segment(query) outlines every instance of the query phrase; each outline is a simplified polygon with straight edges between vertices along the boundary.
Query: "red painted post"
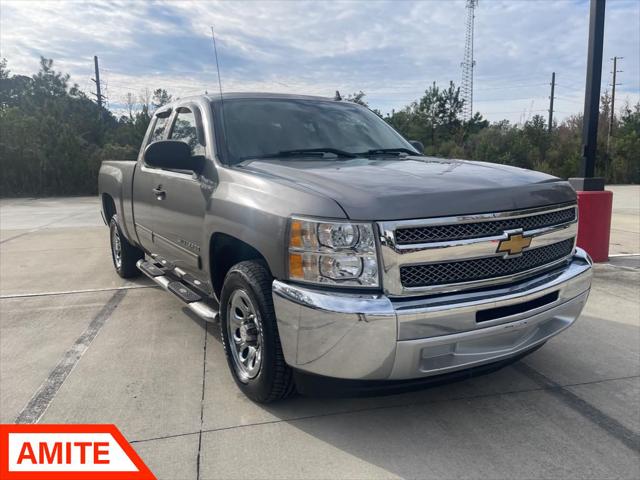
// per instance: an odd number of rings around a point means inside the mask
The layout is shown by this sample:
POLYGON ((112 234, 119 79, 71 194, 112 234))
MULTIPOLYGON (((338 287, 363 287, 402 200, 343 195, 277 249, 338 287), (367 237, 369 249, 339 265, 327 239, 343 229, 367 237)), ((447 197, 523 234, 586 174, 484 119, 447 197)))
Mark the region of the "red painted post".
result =
POLYGON ((578 231, 577 245, 587 251, 595 262, 603 262, 608 261, 611 219, 612 215, 612 201, 613 195, 611 191, 602 190, 604 191, 578 191, 579 224, 578 231))

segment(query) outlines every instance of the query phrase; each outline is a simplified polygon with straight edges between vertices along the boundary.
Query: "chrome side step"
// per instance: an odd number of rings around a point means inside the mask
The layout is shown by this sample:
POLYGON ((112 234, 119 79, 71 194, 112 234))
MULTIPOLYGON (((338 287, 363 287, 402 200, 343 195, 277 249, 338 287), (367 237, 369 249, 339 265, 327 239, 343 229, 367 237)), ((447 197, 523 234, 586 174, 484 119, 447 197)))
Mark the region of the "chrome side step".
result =
POLYGON ((199 293, 191 289, 189 285, 181 281, 182 275, 171 275, 171 270, 167 269, 155 262, 142 259, 135 263, 139 270, 149 278, 165 290, 173 294, 185 304, 194 313, 208 322, 217 322, 219 319, 219 311, 204 301, 199 293))

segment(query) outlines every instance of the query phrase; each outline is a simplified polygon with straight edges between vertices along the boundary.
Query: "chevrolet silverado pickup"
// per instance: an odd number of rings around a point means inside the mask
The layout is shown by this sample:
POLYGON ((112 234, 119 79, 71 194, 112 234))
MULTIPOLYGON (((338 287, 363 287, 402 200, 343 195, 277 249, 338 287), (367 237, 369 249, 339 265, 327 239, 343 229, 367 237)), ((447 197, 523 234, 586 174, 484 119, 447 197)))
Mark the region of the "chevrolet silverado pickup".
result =
POLYGON ((116 273, 125 278, 144 273, 206 321, 218 322, 230 372, 240 389, 255 402, 270 402, 315 385, 341 385, 350 392, 368 392, 489 371, 528 354, 575 322, 586 303, 591 284, 591 258, 576 245, 577 215, 576 194, 568 183, 549 175, 503 165, 424 156, 421 143, 406 140, 376 114, 362 106, 338 99, 291 95, 232 93, 186 98, 156 109, 136 161, 104 161, 98 177, 103 216, 110 229, 111 254, 116 273))

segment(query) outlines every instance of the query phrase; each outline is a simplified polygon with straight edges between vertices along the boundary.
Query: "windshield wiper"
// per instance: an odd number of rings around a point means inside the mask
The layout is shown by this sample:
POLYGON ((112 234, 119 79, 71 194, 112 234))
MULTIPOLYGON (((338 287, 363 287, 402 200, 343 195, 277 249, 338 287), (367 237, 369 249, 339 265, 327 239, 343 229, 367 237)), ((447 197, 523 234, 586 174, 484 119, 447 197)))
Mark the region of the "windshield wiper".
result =
POLYGON ((355 158, 356 154, 338 149, 332 148, 310 148, 308 149, 299 149, 283 150, 276 153, 254 156, 251 158, 275 158, 282 157, 303 156, 308 155, 323 156, 326 154, 332 154, 338 157, 351 158, 355 158))
POLYGON ((364 156, 383 155, 395 155, 399 156, 404 154, 411 155, 420 155, 414 151, 407 148, 401 148, 387 148, 371 149, 365 152, 359 154, 364 156))

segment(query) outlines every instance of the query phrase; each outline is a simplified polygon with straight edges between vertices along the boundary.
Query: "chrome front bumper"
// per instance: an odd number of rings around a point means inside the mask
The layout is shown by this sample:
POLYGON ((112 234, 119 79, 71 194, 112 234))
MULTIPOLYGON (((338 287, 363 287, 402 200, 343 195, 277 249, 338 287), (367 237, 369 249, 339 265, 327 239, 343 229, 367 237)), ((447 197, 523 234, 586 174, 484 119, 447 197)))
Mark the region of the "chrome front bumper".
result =
POLYGON ((424 298, 391 298, 383 295, 347 294, 310 289, 277 281, 273 281, 273 296, 283 353, 288 364, 301 371, 335 378, 370 380, 398 380, 425 377, 481 365, 509 358, 533 348, 570 326, 579 316, 587 300, 591 284, 591 261, 586 253, 578 248, 571 262, 563 269, 553 271, 519 283, 476 292, 432 296, 424 298), (476 313, 492 309, 492 319, 478 323, 476 313), (533 308, 517 314, 517 306, 530 301, 533 308), (554 299, 541 306, 536 306, 535 299, 554 299))

